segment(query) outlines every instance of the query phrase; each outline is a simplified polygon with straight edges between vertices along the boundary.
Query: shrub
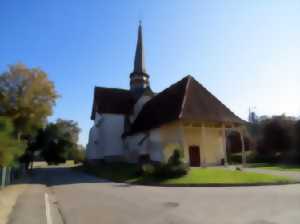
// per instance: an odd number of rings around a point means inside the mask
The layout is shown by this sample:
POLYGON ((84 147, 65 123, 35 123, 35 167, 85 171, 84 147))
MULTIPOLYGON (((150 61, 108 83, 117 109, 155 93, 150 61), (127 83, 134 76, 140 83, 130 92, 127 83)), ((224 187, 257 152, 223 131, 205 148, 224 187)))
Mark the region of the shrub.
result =
MULTIPOLYGON (((255 150, 254 150, 250 153, 252 154, 247 155, 247 163, 274 163, 278 162, 279 159, 278 156, 276 158, 276 154, 267 154, 269 153, 263 154, 255 150)), ((241 162, 241 157, 240 160, 241 162)))
POLYGON ((152 176, 158 178, 164 179, 165 178, 169 178, 178 177, 184 175, 189 171, 189 167, 188 165, 183 163, 181 159, 180 151, 176 149, 170 157, 167 163, 155 164, 157 165, 151 164, 144 164, 142 167, 142 174, 146 176, 152 176))
POLYGON ((173 165, 166 163, 168 164, 161 164, 157 166, 156 167, 154 172, 154 176, 158 178, 170 178, 179 177, 187 174, 189 169, 189 166, 185 164, 173 165))
POLYGON ((148 163, 149 164, 143 164, 141 168, 141 174, 147 176, 153 176, 155 172, 156 167, 152 164, 148 163))
POLYGON ((180 152, 177 148, 170 157, 168 161, 168 164, 172 166, 177 166, 181 164, 182 163, 181 158, 180 152))

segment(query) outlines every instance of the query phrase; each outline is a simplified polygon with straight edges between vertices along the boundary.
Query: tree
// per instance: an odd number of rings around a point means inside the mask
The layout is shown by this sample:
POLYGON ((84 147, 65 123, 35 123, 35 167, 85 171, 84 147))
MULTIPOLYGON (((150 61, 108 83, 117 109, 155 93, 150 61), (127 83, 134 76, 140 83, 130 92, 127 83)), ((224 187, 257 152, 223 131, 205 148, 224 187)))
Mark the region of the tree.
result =
POLYGON ((40 131, 37 137, 37 145, 41 147, 42 153, 42 155, 44 158, 49 164, 54 163, 60 163, 65 162, 68 156, 68 148, 72 146, 69 140, 66 136, 64 132, 54 123, 49 123, 44 130, 40 131))
POLYGON ((83 146, 81 145, 77 145, 77 147, 72 148, 70 151, 69 158, 70 160, 74 160, 75 163, 84 162, 85 160, 85 150, 83 146))
POLYGON ((295 145, 294 143, 295 146, 296 154, 297 159, 296 157, 297 162, 299 162, 300 164, 300 120, 298 120, 295 125, 294 141, 295 145))
POLYGON ((258 153, 262 155, 270 158, 274 158, 279 156, 281 158, 291 149, 293 141, 293 135, 292 133, 294 128, 295 120, 285 116, 276 116, 261 122, 262 135, 260 140, 258 141, 257 146, 258 153))
POLYGON ((45 129, 40 129, 35 139, 29 148, 34 151, 40 150, 45 160, 49 163, 60 163, 64 162, 68 159, 73 156, 77 156, 81 152, 77 152, 78 148, 77 141, 80 130, 77 123, 71 120, 65 120, 59 119, 54 123, 49 123, 45 129))
POLYGON ((21 156, 23 152, 25 147, 23 143, 16 140, 13 136, 13 127, 11 121, 6 117, 0 117, 0 167, 8 166, 13 164, 19 156, 21 156))
POLYGON ((69 138, 70 141, 74 143, 77 143, 79 138, 80 128, 78 127, 78 123, 72 120, 68 120, 58 119, 56 122, 56 124, 61 131, 64 132, 66 138, 69 138))
POLYGON ((9 67, 8 71, 1 74, 0 79, 0 115, 8 116, 12 121, 15 128, 15 132, 19 139, 24 136, 33 134, 37 130, 45 125, 48 117, 52 114, 52 109, 58 96, 54 86, 53 82, 49 81, 45 72, 38 68, 28 68, 22 64, 16 64, 9 67))

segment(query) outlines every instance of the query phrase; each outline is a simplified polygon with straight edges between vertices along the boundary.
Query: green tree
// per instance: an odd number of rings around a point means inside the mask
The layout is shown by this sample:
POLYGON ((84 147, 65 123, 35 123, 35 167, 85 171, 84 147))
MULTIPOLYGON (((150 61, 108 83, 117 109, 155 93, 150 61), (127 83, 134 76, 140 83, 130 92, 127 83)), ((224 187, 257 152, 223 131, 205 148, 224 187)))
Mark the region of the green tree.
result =
POLYGON ((300 162, 300 120, 298 120, 295 125, 294 141, 294 145, 296 152, 296 160, 299 164, 300 162))
POLYGON ((261 158, 267 162, 283 162, 293 148, 294 137, 293 133, 296 121, 295 118, 282 115, 283 116, 274 116, 270 118, 266 119, 260 121, 259 126, 260 124, 260 135, 257 141, 257 152, 261 158))
POLYGON ((78 123, 72 120, 69 120, 57 119, 56 124, 60 130, 64 133, 66 138, 69 138, 69 142, 70 141, 74 143, 77 144, 79 138, 80 128, 78 127, 78 123))
POLYGON ((13 136, 13 127, 11 121, 6 117, 0 117, 0 167, 12 165, 16 160, 19 157, 23 154, 25 146, 22 142, 16 140, 13 136))
POLYGON ((81 145, 77 145, 77 147, 73 147, 70 151, 69 158, 70 160, 74 160, 75 163, 84 162, 85 158, 85 150, 83 146, 81 145))
POLYGON ((77 123, 71 120, 65 120, 59 119, 54 123, 49 123, 45 129, 41 129, 38 133, 34 141, 30 146, 31 151, 41 150, 43 158, 50 164, 53 163, 62 163, 69 159, 73 156, 80 157, 77 143, 78 137, 80 130, 77 123))
POLYGON ((0 75, 0 115, 8 116, 12 121, 15 128, 15 133, 19 138, 28 135, 32 135, 37 130, 45 125, 48 117, 52 114, 52 109, 58 96, 54 86, 53 82, 49 81, 45 72, 38 68, 29 68, 22 64, 16 64, 8 67, 10 68, 0 75))

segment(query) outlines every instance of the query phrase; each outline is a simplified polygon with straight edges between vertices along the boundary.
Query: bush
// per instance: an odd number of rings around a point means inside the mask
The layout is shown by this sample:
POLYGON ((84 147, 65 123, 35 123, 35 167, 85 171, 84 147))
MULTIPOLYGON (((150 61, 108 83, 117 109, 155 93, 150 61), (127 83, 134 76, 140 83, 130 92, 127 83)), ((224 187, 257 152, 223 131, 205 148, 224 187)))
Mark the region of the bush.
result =
POLYGON ((168 164, 172 166, 177 166, 182 164, 180 152, 177 148, 170 157, 168 161, 168 164))
POLYGON ((259 152, 255 150, 249 155, 247 155, 247 163, 277 163, 279 160, 279 156, 275 154, 262 154, 259 152))
POLYGON ((158 178, 164 179, 165 178, 170 178, 179 177, 184 175, 188 173, 189 169, 189 166, 181 161, 180 151, 175 149, 173 153, 170 157, 167 163, 155 164, 157 165, 151 164, 144 164, 142 167, 142 174, 146 176, 152 176, 158 178))
POLYGON ((189 169, 189 166, 185 164, 181 164, 174 166, 176 165, 171 165, 167 163, 168 164, 163 164, 159 165, 155 168, 154 175, 155 177, 160 178, 170 178, 179 177, 187 174, 189 169))
POLYGON ((150 164, 143 164, 141 168, 141 173, 139 174, 147 176, 153 176, 155 172, 156 167, 154 166, 156 165, 150 164))

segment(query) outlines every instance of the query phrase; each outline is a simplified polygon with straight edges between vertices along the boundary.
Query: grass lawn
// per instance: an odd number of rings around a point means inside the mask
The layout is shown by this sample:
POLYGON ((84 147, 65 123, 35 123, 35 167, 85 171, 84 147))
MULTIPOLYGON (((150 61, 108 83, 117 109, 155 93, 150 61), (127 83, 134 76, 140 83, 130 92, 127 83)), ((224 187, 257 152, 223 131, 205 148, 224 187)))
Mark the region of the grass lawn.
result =
POLYGON ((90 166, 85 168, 86 171, 95 175, 101 178, 107 179, 118 182, 134 183, 139 184, 146 184, 173 185, 183 186, 186 185, 208 185, 212 184, 221 185, 226 185, 253 184, 292 183, 293 181, 286 177, 277 176, 266 174, 260 174, 252 172, 236 171, 231 170, 227 170, 220 168, 191 168, 188 174, 181 177, 175 178, 164 179, 146 176, 142 176, 137 174, 136 166, 128 164, 117 164, 111 165, 112 164, 104 166, 90 166))
POLYGON ((187 175, 179 178, 170 179, 164 180, 160 183, 165 184, 249 184, 272 183, 284 183, 289 182, 289 179, 285 177, 282 177, 265 174, 260 174, 252 172, 248 172, 228 170, 223 169, 219 168, 192 168, 187 175))
POLYGON ((300 173, 300 165, 296 165, 280 164, 253 164, 255 165, 251 165, 251 167, 265 169, 275 170, 282 171, 299 171, 300 173))

